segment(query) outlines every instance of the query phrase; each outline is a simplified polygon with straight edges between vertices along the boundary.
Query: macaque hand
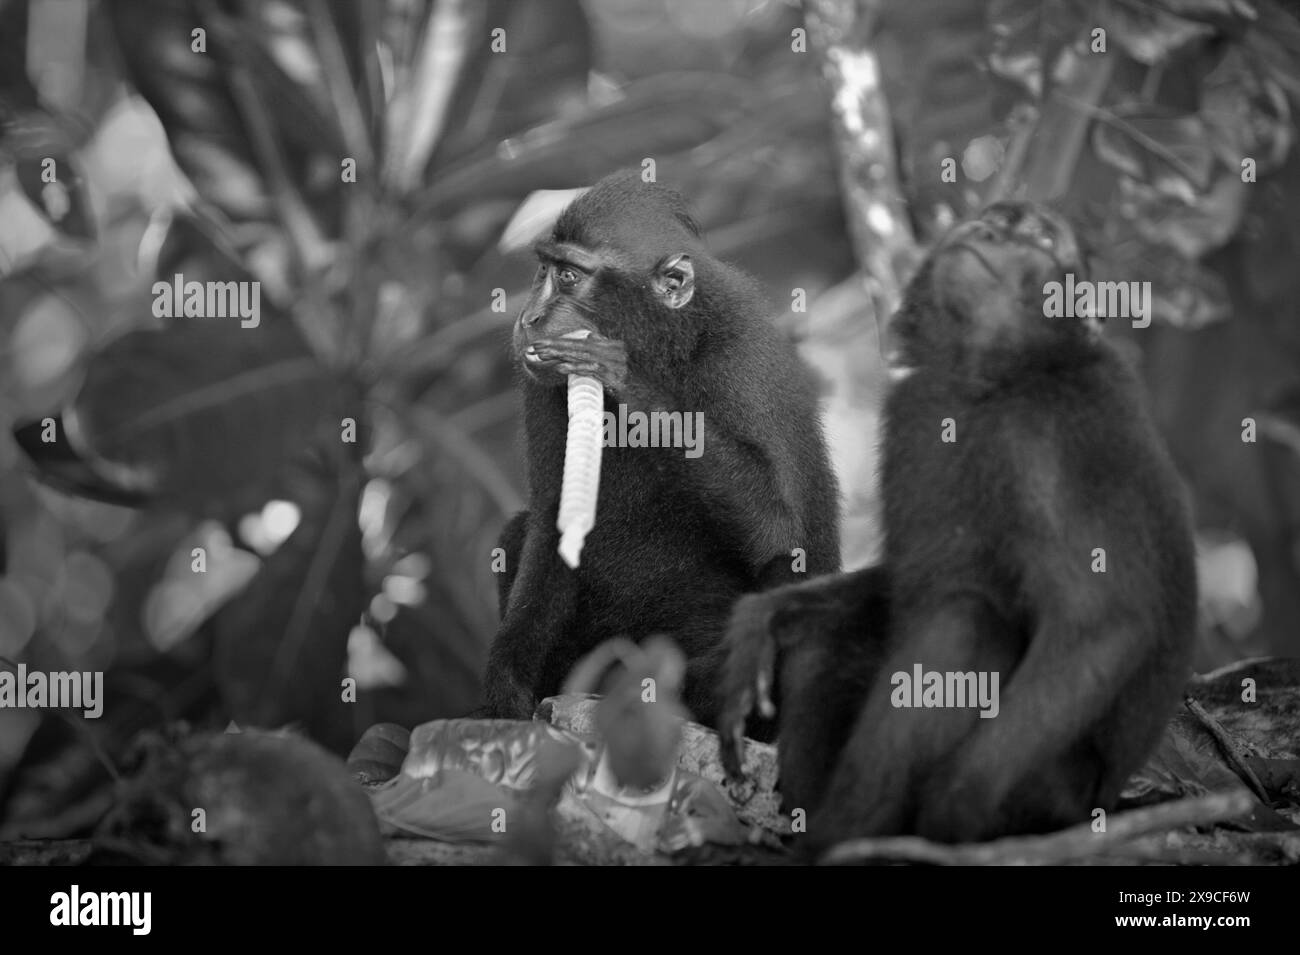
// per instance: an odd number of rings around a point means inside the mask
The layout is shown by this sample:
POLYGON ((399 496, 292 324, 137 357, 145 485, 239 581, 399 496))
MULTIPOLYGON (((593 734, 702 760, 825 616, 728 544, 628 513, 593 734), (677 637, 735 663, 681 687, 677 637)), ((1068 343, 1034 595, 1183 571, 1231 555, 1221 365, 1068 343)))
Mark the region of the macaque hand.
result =
POLYGON ((530 686, 519 679, 510 669, 500 666, 489 666, 485 681, 485 691, 487 710, 490 719, 500 719, 531 720, 539 701, 530 686))
POLYGON ((722 762, 727 775, 735 781, 742 777, 743 749, 745 722, 756 707, 762 716, 770 719, 776 712, 771 698, 776 656, 776 640, 771 630, 772 602, 767 594, 752 594, 741 598, 734 607, 726 639, 728 655, 724 666, 720 691, 722 703, 717 722, 722 762))
POLYGON ((594 332, 584 339, 570 338, 541 339, 535 342, 527 349, 541 362, 563 376, 586 375, 596 378, 608 393, 617 396, 624 392, 627 381, 627 352, 623 342, 603 337, 594 332))

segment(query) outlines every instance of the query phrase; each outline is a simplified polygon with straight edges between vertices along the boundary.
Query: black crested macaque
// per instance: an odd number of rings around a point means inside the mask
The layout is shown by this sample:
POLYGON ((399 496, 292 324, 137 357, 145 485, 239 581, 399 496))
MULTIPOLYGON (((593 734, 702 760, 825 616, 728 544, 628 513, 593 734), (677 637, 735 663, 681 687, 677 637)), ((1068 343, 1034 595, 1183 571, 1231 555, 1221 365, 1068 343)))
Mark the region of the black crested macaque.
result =
POLYGON ((1089 317, 1045 318, 1045 283, 1083 270, 1077 240, 1061 217, 1035 204, 1003 201, 949 233, 923 262, 888 330, 893 363, 908 370, 886 397, 883 435, 884 560, 878 567, 780 588, 740 600, 730 626, 721 727, 728 770, 736 774, 744 717, 776 673, 781 682, 779 737, 781 786, 787 807, 809 811, 807 845, 813 852, 850 837, 915 834, 941 841, 971 841, 1087 822, 1094 807, 1111 808, 1125 782, 1154 747, 1189 675, 1196 607, 1193 545, 1182 486, 1143 407, 1139 385, 1089 317), (996 715, 983 718, 977 705, 917 707, 909 685, 918 665, 925 672, 999 675, 996 715))
POLYGON ((557 692, 573 664, 602 640, 668 634, 689 658, 684 701, 698 721, 714 722, 725 627, 736 597, 810 575, 839 570, 838 491, 828 460, 813 377, 769 319, 771 311, 754 281, 708 255, 683 197, 632 172, 607 177, 572 202, 536 250, 540 263, 531 295, 514 324, 513 348, 522 376, 530 508, 509 521, 501 536, 507 562, 499 593, 503 621, 490 650, 486 679, 487 710, 496 717, 528 719, 542 697, 557 692), (604 385, 606 412, 677 412, 703 424, 701 448, 605 446, 595 522, 575 571, 560 560, 556 524, 567 430, 566 375, 592 375, 604 385), (591 332, 585 339, 565 337, 575 331, 591 332))

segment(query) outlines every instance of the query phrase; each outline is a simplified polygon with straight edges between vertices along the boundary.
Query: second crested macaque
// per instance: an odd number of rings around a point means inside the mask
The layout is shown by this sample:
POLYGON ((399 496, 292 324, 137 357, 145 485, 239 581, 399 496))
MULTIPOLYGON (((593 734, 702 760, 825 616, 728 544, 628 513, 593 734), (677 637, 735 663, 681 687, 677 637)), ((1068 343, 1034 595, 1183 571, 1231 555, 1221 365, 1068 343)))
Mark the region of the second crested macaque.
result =
POLYGON ((915 834, 941 841, 976 841, 1008 834, 1044 831, 1088 821, 1094 808, 1112 808, 1127 778, 1153 749, 1189 675, 1196 609, 1193 546, 1183 488, 1143 407, 1139 384, 1089 317, 1045 318, 1045 283, 1083 272, 1078 245, 1068 225, 1050 210, 1024 202, 1003 202, 955 229, 927 256, 888 329, 892 363, 907 372, 885 398, 882 452, 884 558, 881 566, 792 585, 740 600, 731 625, 721 728, 729 771, 737 772, 744 716, 778 675, 780 783, 786 806, 808 810, 807 850, 855 837, 915 834), (974 700, 980 676, 999 679, 991 707, 974 700), (946 696, 926 680, 914 688, 917 672, 939 674, 946 696), (934 698, 919 707, 924 687, 934 698))
POLYGON ((753 280, 709 256, 681 195, 627 172, 606 178, 572 202, 536 250, 540 263, 530 298, 516 320, 513 345, 523 379, 529 509, 509 522, 501 537, 507 566, 500 585, 501 626, 490 650, 486 681, 488 712, 497 717, 528 719, 541 698, 558 691, 572 665, 600 642, 618 636, 669 635, 689 659, 683 700, 698 721, 715 720, 722 634, 737 596, 839 567, 838 494, 824 442, 814 382, 792 347, 769 320, 770 310, 753 280), (566 379, 571 374, 593 375, 604 387, 606 414, 674 412, 688 425, 702 424, 695 448, 614 446, 604 446, 596 518, 576 570, 559 558, 556 523, 567 432, 566 379))

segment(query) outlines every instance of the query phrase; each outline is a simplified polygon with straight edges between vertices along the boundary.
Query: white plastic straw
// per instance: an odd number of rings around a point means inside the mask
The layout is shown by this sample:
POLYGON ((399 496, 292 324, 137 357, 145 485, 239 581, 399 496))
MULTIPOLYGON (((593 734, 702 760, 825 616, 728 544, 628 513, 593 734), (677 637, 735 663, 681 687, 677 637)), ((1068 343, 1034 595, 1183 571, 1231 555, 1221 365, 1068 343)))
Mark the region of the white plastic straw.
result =
POLYGON ((579 375, 570 375, 567 384, 568 423, 564 467, 557 523, 561 535, 558 551, 569 568, 577 568, 586 536, 594 526, 598 493, 603 436, 603 388, 595 378, 579 375))

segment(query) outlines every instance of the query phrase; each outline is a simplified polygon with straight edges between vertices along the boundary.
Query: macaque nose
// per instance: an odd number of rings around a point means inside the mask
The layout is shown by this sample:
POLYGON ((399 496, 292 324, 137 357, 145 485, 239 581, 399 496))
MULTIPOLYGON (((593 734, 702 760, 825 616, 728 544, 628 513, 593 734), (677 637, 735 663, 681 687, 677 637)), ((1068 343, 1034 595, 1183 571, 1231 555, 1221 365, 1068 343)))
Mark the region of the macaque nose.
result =
POLYGON ((544 310, 538 309, 529 309, 525 308, 519 315, 519 321, 525 327, 529 327, 535 324, 542 318, 544 310))

